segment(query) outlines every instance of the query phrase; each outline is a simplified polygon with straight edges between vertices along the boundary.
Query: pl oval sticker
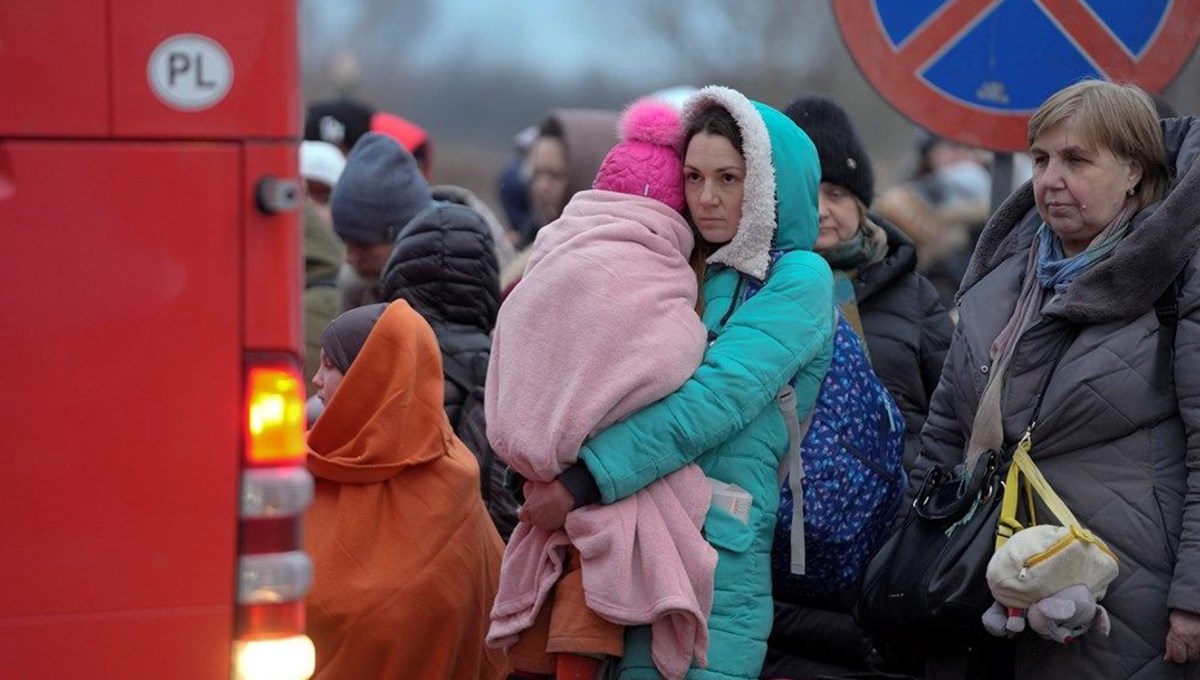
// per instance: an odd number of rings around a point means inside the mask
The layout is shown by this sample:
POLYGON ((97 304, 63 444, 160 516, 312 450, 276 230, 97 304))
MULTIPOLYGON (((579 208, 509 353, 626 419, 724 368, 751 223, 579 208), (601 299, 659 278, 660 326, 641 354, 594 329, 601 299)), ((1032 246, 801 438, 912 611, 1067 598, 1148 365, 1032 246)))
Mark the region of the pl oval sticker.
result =
POLYGON ((206 36, 195 34, 179 34, 166 39, 154 49, 147 66, 147 75, 152 90, 162 102, 174 108, 187 111, 196 111, 212 107, 223 99, 230 89, 234 78, 233 64, 228 54, 220 44, 206 36))

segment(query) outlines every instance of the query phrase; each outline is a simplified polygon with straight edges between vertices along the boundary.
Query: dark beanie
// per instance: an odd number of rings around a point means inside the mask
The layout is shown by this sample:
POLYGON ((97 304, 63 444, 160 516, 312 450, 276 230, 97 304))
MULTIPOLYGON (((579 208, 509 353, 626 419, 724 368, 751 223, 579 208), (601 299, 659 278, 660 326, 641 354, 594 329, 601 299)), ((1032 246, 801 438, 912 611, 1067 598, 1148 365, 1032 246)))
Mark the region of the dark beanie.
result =
POLYGON ((324 330, 320 338, 320 345, 326 356, 337 369, 344 374, 348 372, 352 364, 362 349, 376 323, 388 306, 388 303, 379 303, 351 309, 335 318, 324 330))
POLYGON ((362 136, 349 154, 346 165, 332 194, 332 215, 335 232, 345 241, 366 244, 392 243, 402 227, 432 203, 431 191, 413 156, 390 136, 372 132, 362 136))
POLYGON ((348 149, 352 148, 361 136, 370 130, 370 121, 374 111, 364 104, 350 99, 339 99, 315 103, 307 108, 304 129, 304 140, 323 141, 348 149))
POLYGON ((817 149, 821 165, 823 182, 829 182, 846 188, 868 207, 874 198, 874 177, 870 161, 846 112, 834 101, 821 97, 800 97, 786 108, 785 114, 807 134, 817 149))

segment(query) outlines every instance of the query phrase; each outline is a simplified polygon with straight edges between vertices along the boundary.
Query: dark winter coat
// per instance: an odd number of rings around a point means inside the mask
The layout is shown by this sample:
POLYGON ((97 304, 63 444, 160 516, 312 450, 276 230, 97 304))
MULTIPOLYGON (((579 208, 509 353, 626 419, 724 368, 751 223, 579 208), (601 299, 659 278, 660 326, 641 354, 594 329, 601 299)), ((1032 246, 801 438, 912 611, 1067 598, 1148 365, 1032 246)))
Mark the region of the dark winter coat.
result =
POLYGON ((906 469, 911 469, 919 451, 920 434, 928 412, 930 398, 938 382, 953 330, 953 325, 932 283, 916 271, 916 250, 910 239, 897 228, 878 215, 870 218, 888 234, 888 253, 884 259, 859 270, 853 282, 872 367, 898 404, 905 418, 907 429, 905 452, 906 469))
MULTIPOLYGON (((395 246, 381 277, 384 296, 387 301, 403 298, 434 327, 445 358, 456 360, 474 369, 479 385, 485 381, 491 333, 499 309, 498 268, 488 225, 476 211, 461 205, 446 203, 436 203, 412 219, 398 234, 395 246)), ((463 390, 448 381, 445 394, 446 409, 452 423, 457 422, 457 410, 464 400, 463 390)))
POLYGON ((516 503, 503 484, 504 466, 495 459, 486 441, 482 392, 486 379, 491 343, 490 334, 496 321, 499 306, 498 267, 490 229, 484 218, 474 209, 454 203, 436 202, 402 227, 380 280, 385 300, 405 299, 434 329, 442 354, 445 381, 444 402, 446 413, 456 433, 476 456, 481 468, 482 490, 490 512, 502 536, 507 537, 515 523, 516 503), (470 393, 474 393, 478 413, 467 414, 462 411, 470 393), (465 386, 451 377, 465 375, 470 384, 465 386))
MULTIPOLYGON (((1051 297, 1016 346, 1002 400, 1005 444, 1014 444, 1026 428, 1036 396, 1063 339, 1070 339, 1047 390, 1033 439, 1032 455, 1047 480, 1083 524, 1103 538, 1119 557, 1121 570, 1102 601, 1112 620, 1109 638, 1094 631, 1064 646, 1027 632, 1015 638, 1015 676, 1027 680, 1075 678, 1114 679, 1200 678, 1200 664, 1175 665, 1163 660, 1170 608, 1200 613, 1200 369, 1200 141, 1200 117, 1164 121, 1169 166, 1176 171, 1167 198, 1138 212, 1127 235, 1108 258, 1081 275, 1062 293, 1051 297), (1155 373, 1160 327, 1153 302, 1183 272, 1173 356, 1173 391, 1167 374, 1155 373)), ((1013 312, 1035 232, 1041 223, 1028 182, 1003 204, 982 234, 959 296, 959 322, 923 434, 922 458, 912 476, 909 492, 922 482, 931 464, 960 462, 987 379, 989 348, 1013 312)), ((956 677, 935 666, 936 676, 956 677)))

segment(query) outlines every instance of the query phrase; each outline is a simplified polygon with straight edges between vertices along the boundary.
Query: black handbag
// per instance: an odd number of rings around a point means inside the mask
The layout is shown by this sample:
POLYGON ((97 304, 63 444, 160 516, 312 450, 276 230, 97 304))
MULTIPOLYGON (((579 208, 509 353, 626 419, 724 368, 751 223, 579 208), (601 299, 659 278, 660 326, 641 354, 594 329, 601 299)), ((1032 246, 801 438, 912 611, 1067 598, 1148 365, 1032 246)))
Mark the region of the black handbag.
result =
MULTIPOLYGON (((860 626, 873 633, 895 639, 936 641, 940 645, 961 643, 983 634, 981 616, 994 601, 986 580, 986 568, 994 552, 1006 476, 1016 446, 1010 446, 1001 451, 991 450, 980 456, 968 485, 963 480, 964 463, 933 466, 925 479, 906 518, 869 560, 853 615, 860 626)), ((1045 392, 1062 355, 1061 351, 1043 382, 1033 409, 1030 422, 1018 445, 1029 446, 1045 392)))
POLYGON ((1003 481, 1011 460, 1010 452, 989 451, 981 458, 970 488, 964 491, 961 466, 935 466, 924 481, 911 510, 898 530, 893 532, 868 563, 861 593, 854 610, 855 619, 864 629, 879 634, 901 632, 908 636, 919 634, 947 640, 961 638, 963 634, 980 628, 980 617, 993 601, 985 576, 988 563, 994 551, 996 529, 1001 509, 1003 481))

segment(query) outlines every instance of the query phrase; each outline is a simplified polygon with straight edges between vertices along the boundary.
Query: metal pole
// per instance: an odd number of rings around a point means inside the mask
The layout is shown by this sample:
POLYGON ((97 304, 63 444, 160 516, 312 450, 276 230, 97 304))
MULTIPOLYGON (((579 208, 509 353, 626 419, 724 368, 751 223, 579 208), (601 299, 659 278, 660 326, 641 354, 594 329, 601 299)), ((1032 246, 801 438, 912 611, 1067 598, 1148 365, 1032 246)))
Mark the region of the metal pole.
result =
POLYGON ((994 213, 1011 192, 1013 187, 1013 175, 1014 169, 1013 157, 1010 152, 996 152, 993 157, 991 176, 991 212, 994 213))

